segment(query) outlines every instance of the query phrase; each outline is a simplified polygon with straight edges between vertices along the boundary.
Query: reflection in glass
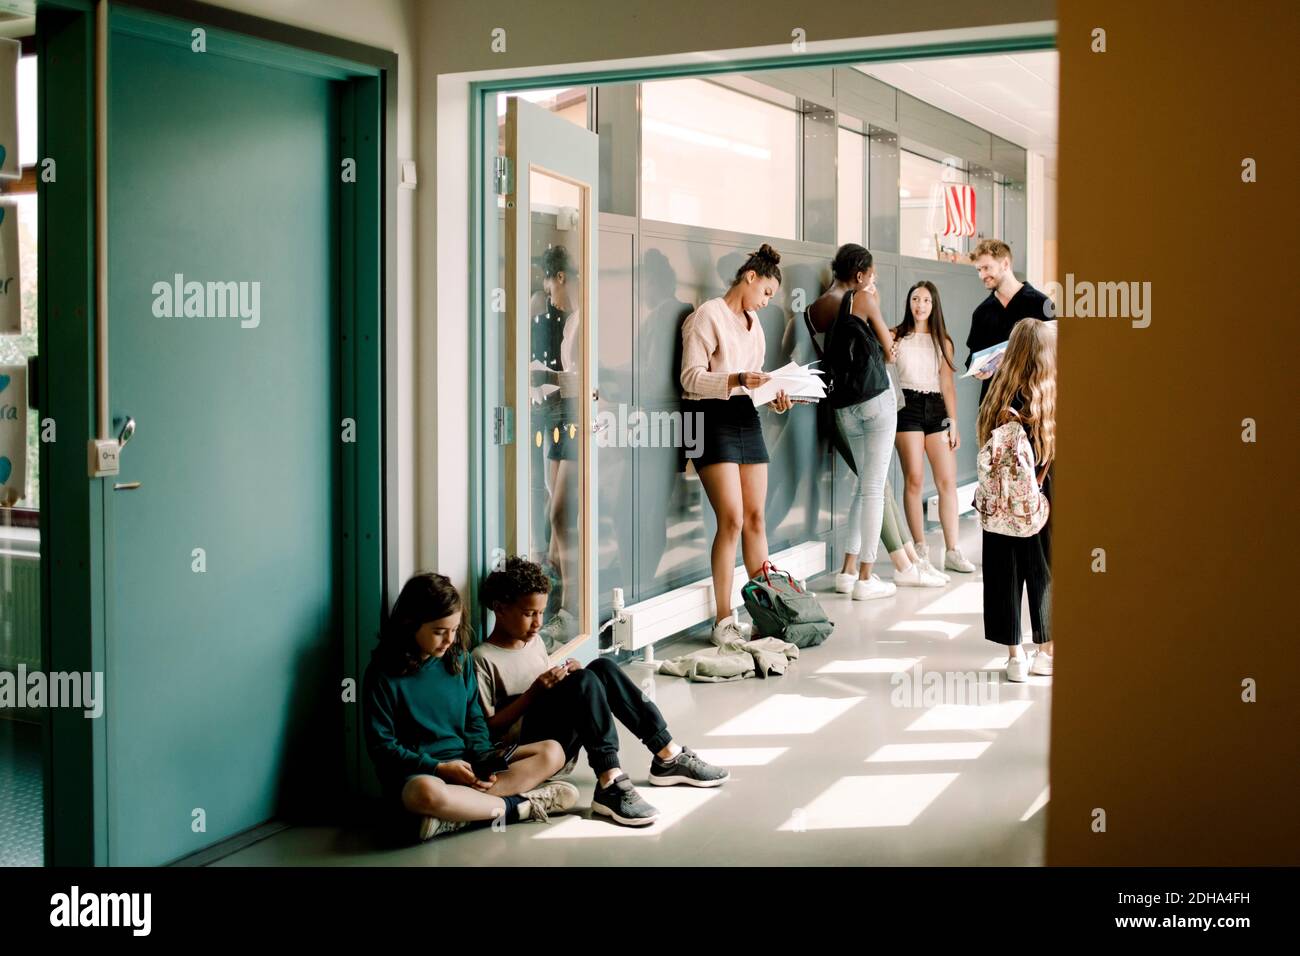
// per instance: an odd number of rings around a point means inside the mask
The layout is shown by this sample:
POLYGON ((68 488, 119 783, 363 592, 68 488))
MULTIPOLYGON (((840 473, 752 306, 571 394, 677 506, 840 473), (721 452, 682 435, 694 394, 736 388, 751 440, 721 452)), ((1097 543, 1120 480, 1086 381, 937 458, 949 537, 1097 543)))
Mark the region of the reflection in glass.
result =
POLYGON ((581 373, 586 357, 586 338, 582 324, 582 307, 585 297, 583 214, 584 191, 578 186, 532 169, 529 175, 530 306, 528 434, 530 462, 530 497, 529 556, 544 567, 553 584, 542 633, 550 651, 579 634, 581 626, 582 585, 580 561, 583 535, 582 499, 587 450, 581 420, 581 373))

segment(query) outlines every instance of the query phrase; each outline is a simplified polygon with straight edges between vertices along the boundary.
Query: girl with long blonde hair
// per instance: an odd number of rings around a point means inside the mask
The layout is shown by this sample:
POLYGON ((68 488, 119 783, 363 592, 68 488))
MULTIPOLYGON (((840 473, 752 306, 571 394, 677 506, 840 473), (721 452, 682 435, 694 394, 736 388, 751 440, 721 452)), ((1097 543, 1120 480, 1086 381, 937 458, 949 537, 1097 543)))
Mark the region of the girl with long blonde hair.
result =
MULTIPOLYGON (((1051 676, 1053 659, 1050 619, 1050 512, 1046 524, 1034 535, 1019 538, 983 530, 984 622, 986 639, 1008 647, 1007 676, 1010 681, 1024 681, 1027 674, 1051 676), (1021 649, 1020 613, 1022 594, 1028 589, 1032 639, 1037 649, 1031 665, 1021 649)), ((1056 323, 1024 318, 1014 326, 1003 361, 993 377, 977 418, 977 438, 982 448, 997 427, 1017 421, 1024 430, 1034 454, 1035 476, 1050 507, 1051 495, 1051 467, 1055 457, 1056 373, 1056 323)))

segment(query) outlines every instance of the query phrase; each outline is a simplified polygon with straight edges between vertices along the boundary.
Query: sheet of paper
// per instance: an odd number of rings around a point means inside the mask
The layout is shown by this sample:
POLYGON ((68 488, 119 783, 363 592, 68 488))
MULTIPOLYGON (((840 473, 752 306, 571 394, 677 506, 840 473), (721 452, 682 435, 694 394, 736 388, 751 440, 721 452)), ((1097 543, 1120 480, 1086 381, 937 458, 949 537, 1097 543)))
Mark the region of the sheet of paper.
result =
POLYGON ((751 396, 756 406, 760 407, 769 403, 775 399, 778 393, 784 391, 789 398, 816 401, 824 398, 826 394, 821 371, 792 362, 769 373, 771 379, 763 385, 751 391, 751 396))

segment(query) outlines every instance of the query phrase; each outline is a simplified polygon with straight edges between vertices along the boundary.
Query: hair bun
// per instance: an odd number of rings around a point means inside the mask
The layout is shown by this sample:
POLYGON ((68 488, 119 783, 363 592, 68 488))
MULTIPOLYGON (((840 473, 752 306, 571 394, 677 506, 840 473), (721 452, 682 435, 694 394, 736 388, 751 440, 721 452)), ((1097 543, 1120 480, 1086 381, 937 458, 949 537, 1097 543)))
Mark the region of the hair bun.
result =
POLYGON ((769 261, 774 265, 778 265, 781 261, 781 257, 780 253, 767 243, 763 243, 754 255, 759 258, 769 261))

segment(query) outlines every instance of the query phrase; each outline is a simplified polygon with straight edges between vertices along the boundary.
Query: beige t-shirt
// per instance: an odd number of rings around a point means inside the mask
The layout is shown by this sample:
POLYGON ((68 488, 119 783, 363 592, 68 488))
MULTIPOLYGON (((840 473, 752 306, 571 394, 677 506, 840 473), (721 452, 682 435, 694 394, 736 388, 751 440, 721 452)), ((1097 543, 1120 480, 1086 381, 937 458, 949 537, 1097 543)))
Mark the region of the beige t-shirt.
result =
MULTIPOLYGON (((518 649, 510 649, 485 641, 475 648, 473 655, 482 707, 485 717, 492 717, 498 710, 509 706, 515 699, 529 688, 540 674, 551 666, 544 642, 538 635, 518 649)), ((509 745, 517 744, 522 722, 521 717, 499 738, 509 745)))

